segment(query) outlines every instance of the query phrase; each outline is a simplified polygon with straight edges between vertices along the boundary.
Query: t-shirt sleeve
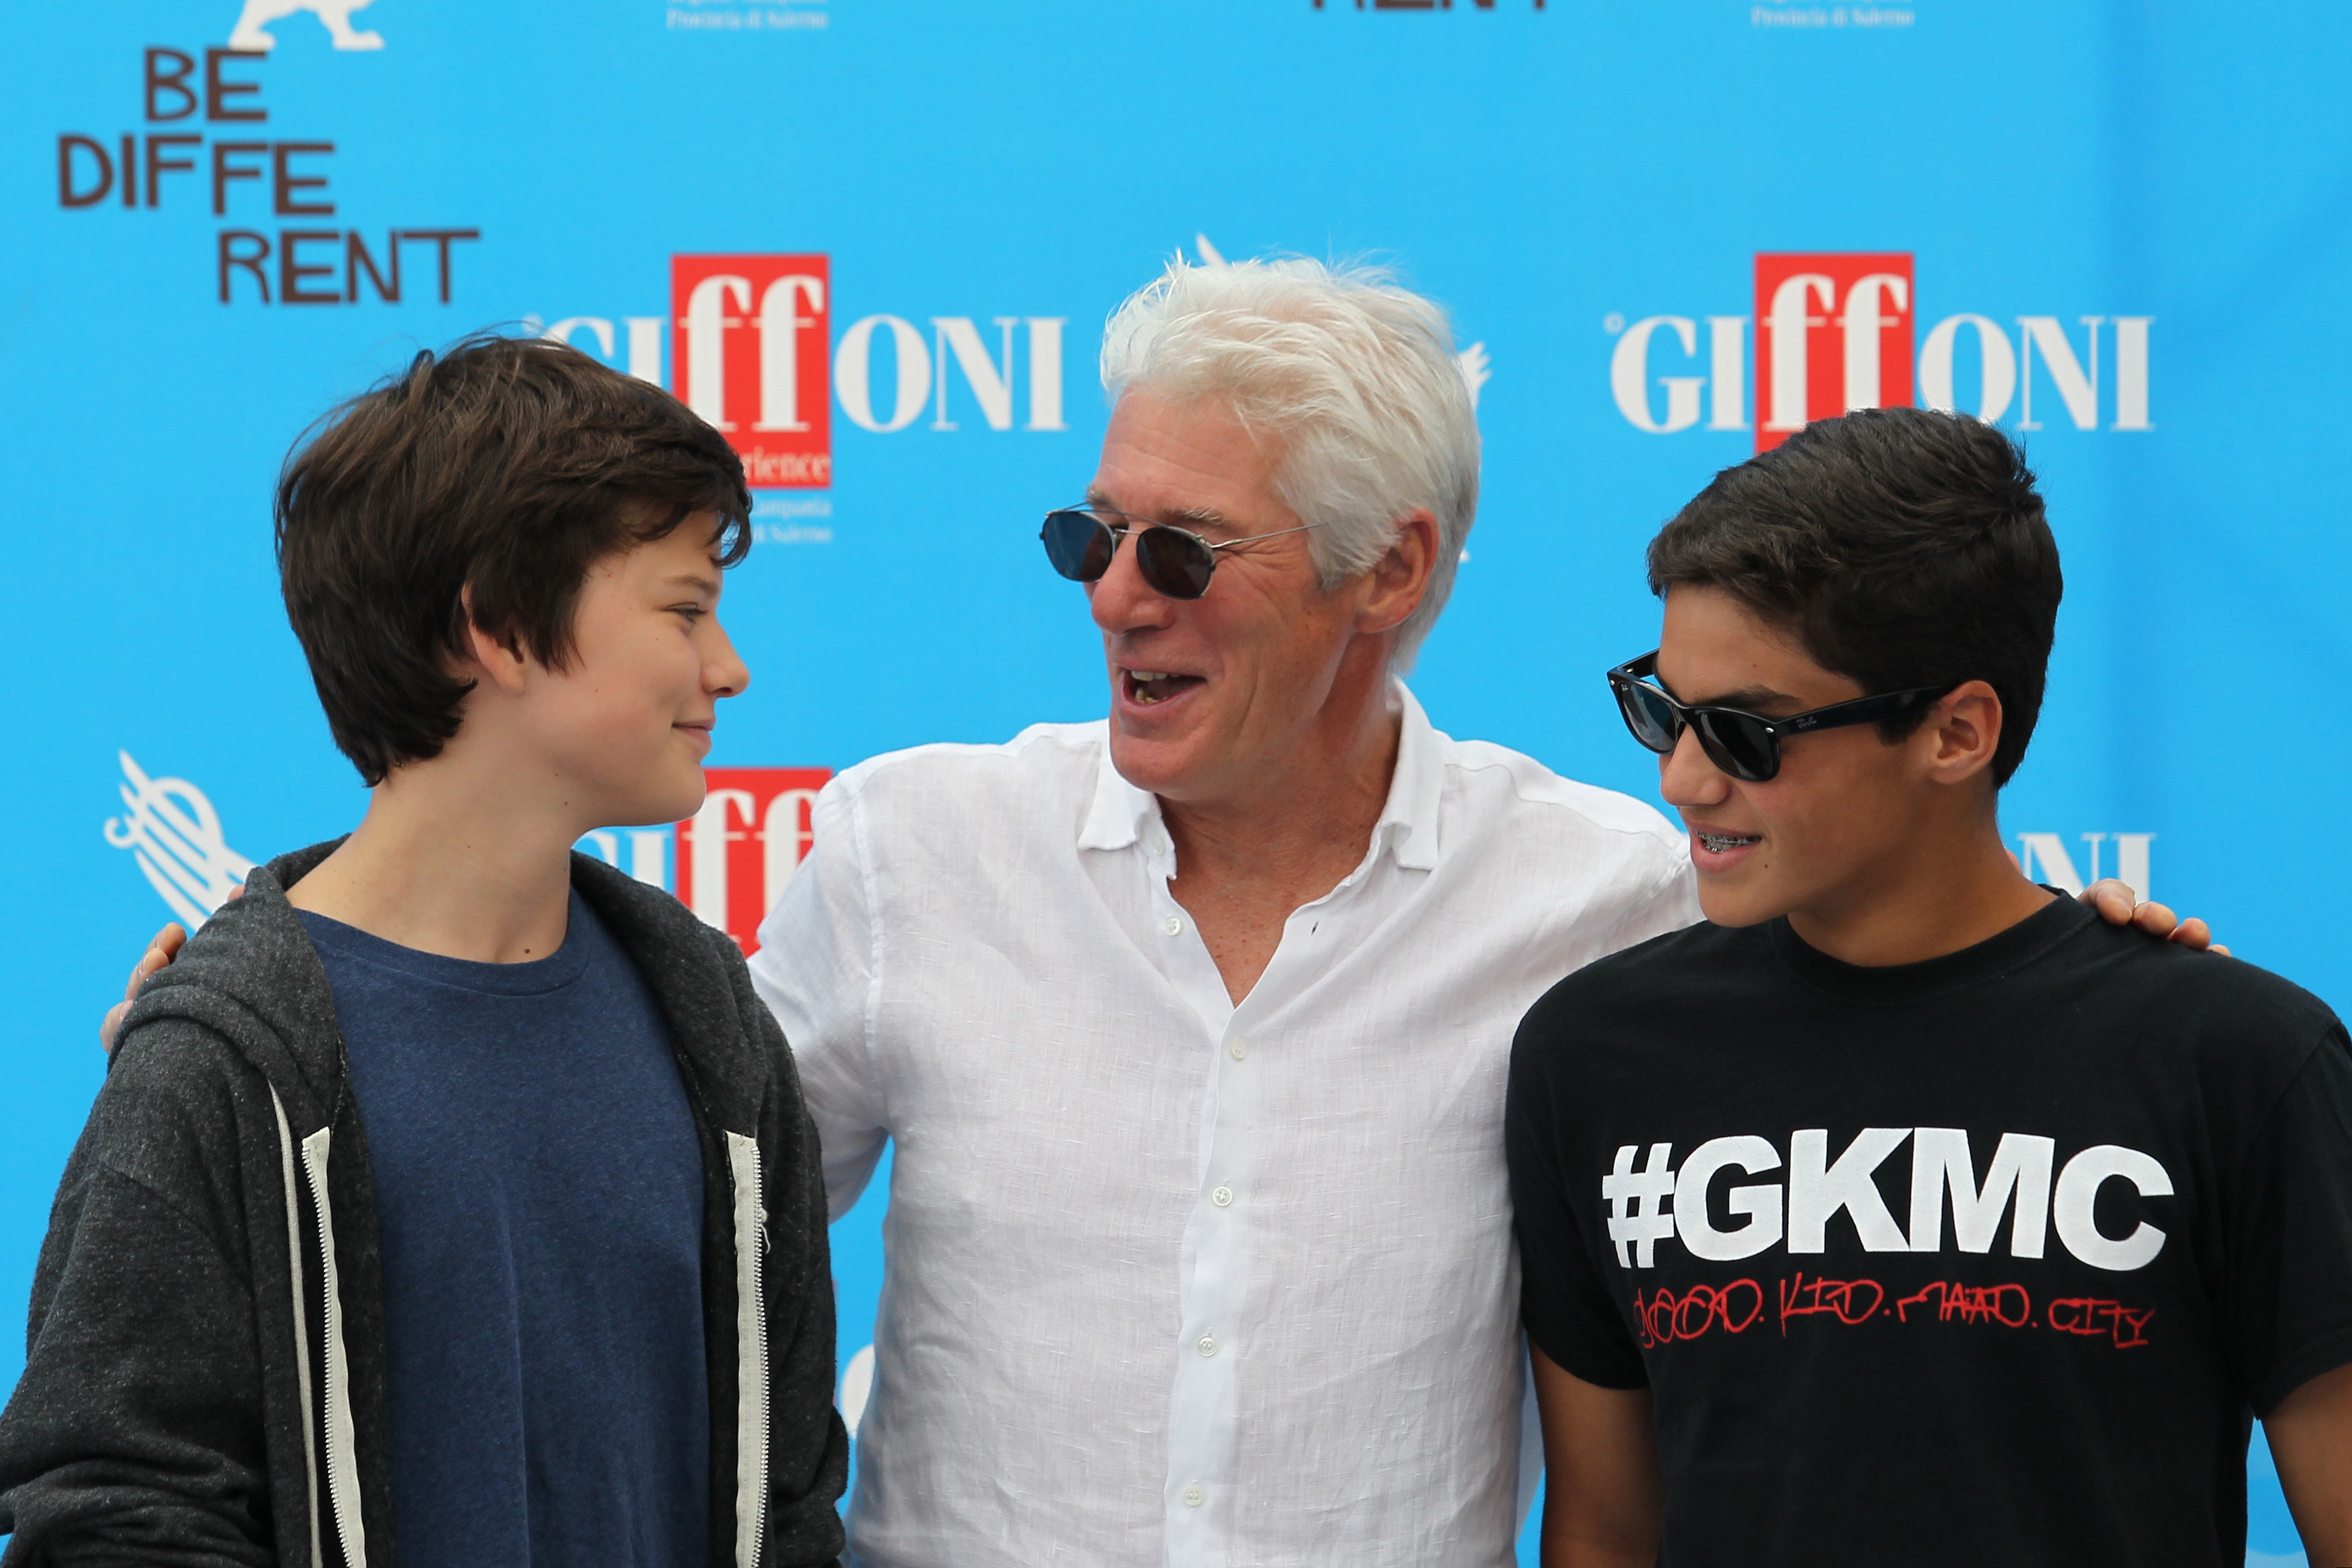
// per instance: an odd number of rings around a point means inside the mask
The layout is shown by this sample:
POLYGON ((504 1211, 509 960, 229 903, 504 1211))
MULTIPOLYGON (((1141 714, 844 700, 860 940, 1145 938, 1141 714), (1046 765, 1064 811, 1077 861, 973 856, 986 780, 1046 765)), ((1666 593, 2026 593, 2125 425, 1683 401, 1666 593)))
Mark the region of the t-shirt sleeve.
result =
POLYGON ((2332 1022, 2326 1034, 2255 1134, 2234 1203, 2224 1278, 2224 1320, 2249 1401, 2264 1416, 2295 1389, 2316 1375, 2352 1362, 2352 1043, 2341 1024, 2332 1022))
POLYGON ((1560 1367, 1587 1383, 1617 1390, 1645 1387, 1649 1382, 1640 1351, 1611 1293, 1610 1285, 1586 1239, 1585 1225, 1570 1199, 1570 1148, 1550 1061, 1550 1043, 1540 1007, 1522 1026, 1514 1047, 1506 1112, 1506 1142, 1522 1280, 1522 1317, 1530 1342, 1560 1367))

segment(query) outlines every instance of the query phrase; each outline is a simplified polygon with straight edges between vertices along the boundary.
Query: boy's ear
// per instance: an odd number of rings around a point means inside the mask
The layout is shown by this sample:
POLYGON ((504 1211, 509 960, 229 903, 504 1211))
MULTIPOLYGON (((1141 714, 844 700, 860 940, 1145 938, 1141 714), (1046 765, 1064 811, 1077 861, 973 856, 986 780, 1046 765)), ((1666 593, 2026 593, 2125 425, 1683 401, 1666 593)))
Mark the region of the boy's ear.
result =
POLYGON ((474 617, 472 591, 469 584, 460 592, 464 619, 462 636, 467 650, 467 661, 481 678, 509 694, 519 694, 523 689, 530 660, 511 631, 502 637, 485 630, 474 617))
POLYGON ((1990 769, 2000 737, 2003 717, 2000 698, 1989 682, 1973 679, 1937 700, 1914 737, 1922 749, 1928 776, 1940 784, 1959 784, 1990 769))

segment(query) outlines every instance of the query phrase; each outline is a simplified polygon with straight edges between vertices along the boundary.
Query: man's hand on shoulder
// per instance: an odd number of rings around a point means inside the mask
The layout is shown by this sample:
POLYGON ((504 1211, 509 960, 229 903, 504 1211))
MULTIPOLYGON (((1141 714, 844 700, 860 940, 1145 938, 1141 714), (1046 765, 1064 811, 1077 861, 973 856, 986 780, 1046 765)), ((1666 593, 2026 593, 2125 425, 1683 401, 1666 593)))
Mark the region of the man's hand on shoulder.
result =
POLYGON ((2134 889, 2116 879, 2105 879, 2091 885, 2079 896, 2081 901, 2094 908, 2109 924, 2136 926, 2149 936, 2177 943, 2197 951, 2209 951, 2227 956, 2229 948, 2212 942, 2210 930, 2203 920, 2193 917, 2181 920, 2171 909, 2159 903, 2137 901, 2134 889))
MULTIPOLYGON (((114 1051, 123 1020, 146 980, 173 963, 191 934, 176 921, 170 922, 159 931, 131 972, 121 1002, 110 1008, 101 1020, 100 1034, 101 1047, 110 1056, 114 1051)), ((230 889, 227 898, 231 900, 242 896, 246 888, 240 883, 230 889)))
POLYGON ((111 1056, 123 1021, 145 980, 170 964, 188 939, 188 931, 176 921, 162 927, 134 967, 126 984, 123 999, 109 1009, 102 1019, 100 1031, 101 1047, 111 1056))

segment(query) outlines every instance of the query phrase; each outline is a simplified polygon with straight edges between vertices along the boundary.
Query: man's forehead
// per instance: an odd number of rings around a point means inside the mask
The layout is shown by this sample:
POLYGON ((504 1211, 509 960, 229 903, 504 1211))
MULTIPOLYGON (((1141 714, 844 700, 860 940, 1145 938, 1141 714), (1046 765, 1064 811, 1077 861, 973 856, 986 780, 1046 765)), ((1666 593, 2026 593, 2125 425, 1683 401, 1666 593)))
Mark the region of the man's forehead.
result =
POLYGON ((1181 526, 1263 525, 1288 510, 1274 491, 1274 467, 1258 441, 1230 408, 1213 399, 1172 404, 1141 389, 1124 393, 1114 409, 1088 498, 1096 505, 1181 526))

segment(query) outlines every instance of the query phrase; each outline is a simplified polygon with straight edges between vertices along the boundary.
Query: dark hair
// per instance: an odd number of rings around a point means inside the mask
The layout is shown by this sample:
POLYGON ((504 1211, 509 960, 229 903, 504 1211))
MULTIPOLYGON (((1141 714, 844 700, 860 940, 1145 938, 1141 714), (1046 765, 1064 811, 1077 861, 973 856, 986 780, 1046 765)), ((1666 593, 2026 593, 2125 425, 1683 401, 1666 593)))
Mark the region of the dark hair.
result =
POLYGON ((459 727, 459 706, 474 684, 452 672, 464 652, 468 595, 473 625, 555 669, 572 658, 578 597, 591 567, 607 555, 667 536, 695 512, 717 513, 719 561, 731 566, 749 550, 749 498, 740 459, 719 433, 660 387, 621 374, 572 348, 543 339, 478 335, 415 357, 404 371, 328 414, 289 457, 275 499, 277 552, 289 620, 304 648, 335 742, 372 786, 397 764, 434 757, 459 727))
MULTIPOLYGON (((1650 543, 1648 582, 1657 595, 1678 584, 1717 586, 1767 621, 1788 629, 1821 667, 1857 680, 1868 694, 1929 686, 1946 691, 1969 679, 1985 679, 1999 696, 2004 719, 1991 768, 1995 786, 2005 784, 2021 762, 2037 720, 2063 586, 2058 553, 2023 453, 1996 428, 1965 416, 1908 408, 1875 408, 1811 423, 1777 447, 1719 474, 1650 543)), ((1927 705, 1880 726, 1890 742, 1916 730, 1929 710, 1927 705)))

